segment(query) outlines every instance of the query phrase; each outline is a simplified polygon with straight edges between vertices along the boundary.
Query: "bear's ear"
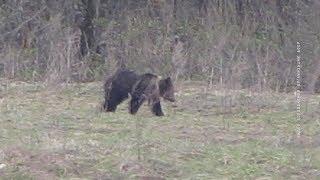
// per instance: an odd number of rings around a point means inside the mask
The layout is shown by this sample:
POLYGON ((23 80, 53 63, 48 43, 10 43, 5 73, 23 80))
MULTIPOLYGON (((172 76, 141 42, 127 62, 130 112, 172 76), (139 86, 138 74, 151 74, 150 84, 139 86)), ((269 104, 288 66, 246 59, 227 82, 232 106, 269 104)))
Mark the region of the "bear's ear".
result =
POLYGON ((172 82, 171 77, 169 77, 165 79, 166 83, 168 84, 172 84, 172 82))

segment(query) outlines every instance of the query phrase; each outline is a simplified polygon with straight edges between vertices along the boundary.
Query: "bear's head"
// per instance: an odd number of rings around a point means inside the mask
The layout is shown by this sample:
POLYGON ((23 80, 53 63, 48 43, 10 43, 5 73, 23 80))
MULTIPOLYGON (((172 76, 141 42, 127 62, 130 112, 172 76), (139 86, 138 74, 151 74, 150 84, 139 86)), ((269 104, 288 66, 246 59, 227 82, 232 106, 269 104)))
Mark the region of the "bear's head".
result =
POLYGON ((160 96, 164 98, 166 100, 171 101, 169 102, 174 102, 175 100, 174 91, 174 87, 172 81, 170 77, 167 78, 163 79, 162 78, 159 82, 159 86, 160 96))

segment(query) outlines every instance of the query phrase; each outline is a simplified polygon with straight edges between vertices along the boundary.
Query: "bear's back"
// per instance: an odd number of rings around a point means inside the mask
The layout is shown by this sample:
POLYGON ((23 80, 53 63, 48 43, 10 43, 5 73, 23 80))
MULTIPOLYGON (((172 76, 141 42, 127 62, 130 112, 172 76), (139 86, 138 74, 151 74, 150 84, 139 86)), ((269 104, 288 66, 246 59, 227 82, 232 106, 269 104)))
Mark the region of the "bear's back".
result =
POLYGON ((134 85, 132 90, 135 96, 140 96, 142 94, 149 94, 153 91, 157 89, 157 80, 158 76, 155 75, 150 73, 146 73, 141 75, 140 76, 138 80, 134 85))
POLYGON ((134 72, 129 70, 124 69, 122 70, 118 70, 113 77, 112 83, 114 84, 112 86, 120 91, 123 91, 129 93, 132 89, 133 85, 138 81, 139 77, 139 75, 134 72))

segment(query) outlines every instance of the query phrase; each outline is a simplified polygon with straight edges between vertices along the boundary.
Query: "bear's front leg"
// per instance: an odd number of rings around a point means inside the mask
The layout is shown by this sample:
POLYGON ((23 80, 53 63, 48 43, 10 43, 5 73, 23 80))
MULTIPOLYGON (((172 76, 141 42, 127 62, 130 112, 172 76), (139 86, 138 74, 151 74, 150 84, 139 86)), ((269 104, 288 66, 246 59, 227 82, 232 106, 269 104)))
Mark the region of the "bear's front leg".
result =
POLYGON ((164 114, 161 107, 160 101, 156 102, 152 105, 152 111, 154 115, 159 116, 164 116, 164 114))
POLYGON ((136 114, 140 107, 142 105, 145 100, 145 96, 132 96, 130 103, 129 108, 131 114, 136 114))

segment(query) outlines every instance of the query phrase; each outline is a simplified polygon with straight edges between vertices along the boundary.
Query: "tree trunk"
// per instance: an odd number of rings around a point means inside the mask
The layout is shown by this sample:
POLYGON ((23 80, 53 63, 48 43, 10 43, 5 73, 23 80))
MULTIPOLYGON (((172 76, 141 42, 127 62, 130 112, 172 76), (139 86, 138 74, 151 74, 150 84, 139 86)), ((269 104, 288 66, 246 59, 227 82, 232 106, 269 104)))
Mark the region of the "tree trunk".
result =
POLYGON ((83 20, 80 26, 81 32, 81 42, 80 47, 81 55, 83 56, 87 55, 90 51, 94 49, 95 44, 94 33, 93 20, 95 16, 95 6, 94 1, 90 0, 82 0, 82 3, 84 7, 83 12, 83 20))

